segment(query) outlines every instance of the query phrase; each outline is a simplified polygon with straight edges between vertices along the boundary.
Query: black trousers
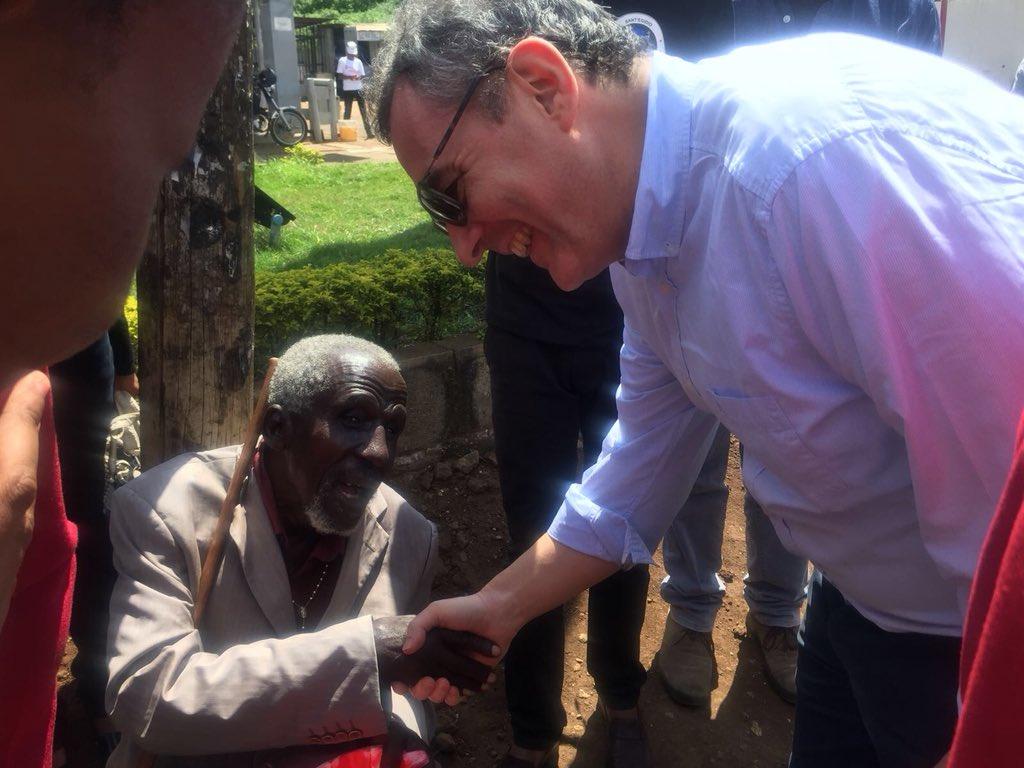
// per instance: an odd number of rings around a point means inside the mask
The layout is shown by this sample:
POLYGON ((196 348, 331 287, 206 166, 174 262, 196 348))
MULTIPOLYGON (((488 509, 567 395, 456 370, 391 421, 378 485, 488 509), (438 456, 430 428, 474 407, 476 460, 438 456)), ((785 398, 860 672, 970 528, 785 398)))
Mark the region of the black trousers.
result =
POLYGON ((812 580, 806 615, 800 631, 797 676, 798 693, 790 768, 932 768, 948 750, 957 718, 957 687, 960 638, 910 633, 886 632, 860 614, 831 583, 816 573, 812 580))
POLYGON ((367 137, 372 137, 373 133, 368 118, 367 110, 362 90, 348 91, 342 90, 342 79, 338 77, 338 88, 344 104, 343 119, 347 120, 351 119, 352 104, 354 100, 358 104, 361 117, 367 137))
POLYGON ((110 599, 116 577, 103 498, 105 483, 104 452, 110 422, 115 414, 113 399, 114 367, 110 342, 106 334, 101 339, 70 358, 50 367, 53 396, 55 424, 61 468, 63 496, 68 517, 78 528, 77 561, 70 630, 78 652, 72 666, 79 694, 91 717, 104 717, 103 695, 106 682, 106 644, 110 599))
MULTIPOLYGON (((527 339, 490 327, 487 332, 486 351, 491 378, 494 432, 505 513, 515 555, 525 550, 547 529, 569 485, 576 480, 580 470, 579 442, 582 438, 584 469, 599 455, 601 442, 616 417, 614 394, 619 380, 618 342, 593 347, 552 345, 527 339)), ((601 697, 612 708, 624 709, 636 706, 647 673, 639 660, 639 637, 644 618, 649 577, 646 566, 619 572, 589 590, 587 663, 601 697)), ((557 741, 567 721, 560 699, 563 679, 565 621, 561 608, 529 622, 511 643, 505 659, 507 699, 515 744, 528 749, 547 749, 557 741)))

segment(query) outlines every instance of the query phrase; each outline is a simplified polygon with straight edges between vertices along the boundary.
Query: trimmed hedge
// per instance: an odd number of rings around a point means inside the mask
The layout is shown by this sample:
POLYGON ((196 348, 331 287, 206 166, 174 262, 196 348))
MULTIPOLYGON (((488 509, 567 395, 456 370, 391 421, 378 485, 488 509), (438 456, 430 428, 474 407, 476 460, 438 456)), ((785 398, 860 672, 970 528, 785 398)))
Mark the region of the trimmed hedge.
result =
POLYGON ((451 251, 445 248, 413 251, 388 250, 379 256, 350 263, 340 263, 318 268, 308 267, 279 271, 260 271, 255 276, 256 292, 255 359, 259 368, 270 355, 279 355, 292 343, 302 337, 318 333, 345 332, 369 338, 388 348, 443 338, 456 333, 475 332, 482 328, 484 295, 482 266, 469 270, 459 265, 451 251))

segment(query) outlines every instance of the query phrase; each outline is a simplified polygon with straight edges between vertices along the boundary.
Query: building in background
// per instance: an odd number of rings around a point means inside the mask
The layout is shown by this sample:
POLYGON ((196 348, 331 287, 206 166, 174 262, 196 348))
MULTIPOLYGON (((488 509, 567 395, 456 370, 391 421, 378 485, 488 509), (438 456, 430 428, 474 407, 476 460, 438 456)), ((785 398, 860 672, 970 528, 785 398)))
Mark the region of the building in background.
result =
POLYGON ((1024 56, 1024 0, 938 0, 944 34, 944 57, 963 64, 981 73, 1008 88, 1012 85, 1019 64, 1024 56))
POLYGON ((300 77, 297 49, 293 0, 259 0, 255 7, 256 13, 257 43, 255 55, 257 71, 270 66, 277 73, 277 101, 283 106, 300 106, 301 84, 305 77, 300 77))

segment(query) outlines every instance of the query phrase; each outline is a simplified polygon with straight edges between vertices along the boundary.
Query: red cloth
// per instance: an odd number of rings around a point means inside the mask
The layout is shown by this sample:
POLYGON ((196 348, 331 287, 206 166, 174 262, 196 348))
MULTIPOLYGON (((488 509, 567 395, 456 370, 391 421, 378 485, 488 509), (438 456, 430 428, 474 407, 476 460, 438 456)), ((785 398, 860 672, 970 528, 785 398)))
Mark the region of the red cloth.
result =
POLYGON ((33 537, 23 560, 6 620, 0 635, 0 766, 23 768, 50 768, 52 760, 52 738, 56 704, 56 677, 68 634, 73 584, 76 529, 66 518, 61 492, 60 471, 53 420, 52 401, 48 398, 40 430, 38 486, 33 537))
POLYGON ((1024 751, 1020 736, 1024 713, 1024 421, 1023 417, 1018 430, 1015 454, 1008 480, 982 550, 972 589, 962 647, 960 688, 962 697, 961 713, 951 752, 949 768, 1016 768, 1024 764, 1024 751))

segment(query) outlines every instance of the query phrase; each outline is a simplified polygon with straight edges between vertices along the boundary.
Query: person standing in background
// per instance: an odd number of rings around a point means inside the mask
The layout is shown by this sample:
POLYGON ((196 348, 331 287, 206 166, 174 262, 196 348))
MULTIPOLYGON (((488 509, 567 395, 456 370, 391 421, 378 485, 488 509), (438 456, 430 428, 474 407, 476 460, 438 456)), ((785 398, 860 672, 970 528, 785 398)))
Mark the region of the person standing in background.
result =
POLYGON ((138 387, 131 341, 126 319, 122 316, 108 333, 78 353, 50 367, 57 443, 61 467, 64 503, 68 518, 77 526, 76 567, 70 630, 77 651, 71 670, 76 683, 75 691, 93 727, 98 757, 104 763, 110 750, 97 736, 105 730, 104 693, 107 675, 106 643, 110 600, 116 578, 104 499, 106 475, 104 457, 111 421, 116 414, 114 392, 123 390, 137 397, 138 387))
POLYGON ((366 72, 363 63, 357 56, 358 46, 355 41, 347 41, 346 46, 346 55, 338 59, 337 74, 344 105, 343 119, 350 120, 353 100, 357 102, 367 138, 374 137, 368 118, 362 92, 366 72))

